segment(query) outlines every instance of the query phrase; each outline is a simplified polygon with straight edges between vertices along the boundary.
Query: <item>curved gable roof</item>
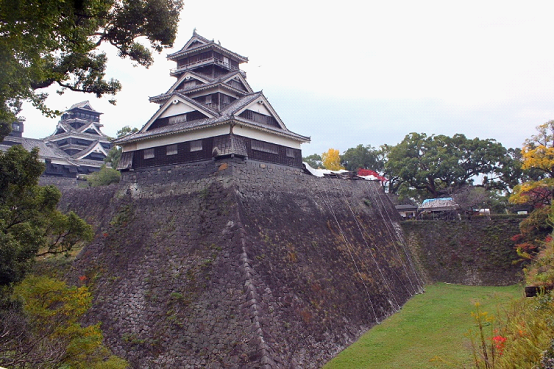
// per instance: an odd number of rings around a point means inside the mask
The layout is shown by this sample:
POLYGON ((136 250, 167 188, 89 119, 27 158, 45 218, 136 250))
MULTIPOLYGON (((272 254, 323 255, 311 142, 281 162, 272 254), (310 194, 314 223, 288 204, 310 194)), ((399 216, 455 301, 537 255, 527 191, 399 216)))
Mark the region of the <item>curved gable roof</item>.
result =
POLYGON ((176 105, 181 103, 186 105, 193 109, 198 111, 207 116, 211 118, 218 116, 218 113, 204 105, 200 104, 197 102, 180 93, 174 93, 168 97, 164 104, 162 104, 158 110, 149 120, 139 131, 138 133, 142 133, 146 132, 155 121, 162 116, 162 114, 168 110, 172 105, 176 105))
POLYGON ((177 59, 188 55, 197 53, 198 51, 211 49, 212 48, 223 54, 224 54, 240 62, 248 62, 248 58, 222 47, 219 43, 215 43, 214 40, 209 40, 199 35, 194 31, 192 36, 182 49, 174 53, 167 55, 167 59, 172 60, 177 60, 177 59), (193 44, 198 43, 195 45, 193 44))

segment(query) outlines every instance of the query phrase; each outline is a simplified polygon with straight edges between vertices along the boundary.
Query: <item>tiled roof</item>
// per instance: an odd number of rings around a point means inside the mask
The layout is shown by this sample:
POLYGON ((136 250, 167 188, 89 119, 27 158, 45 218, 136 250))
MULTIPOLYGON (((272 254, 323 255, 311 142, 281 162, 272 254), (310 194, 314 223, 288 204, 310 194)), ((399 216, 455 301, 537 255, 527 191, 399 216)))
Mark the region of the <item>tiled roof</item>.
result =
MULTIPOLYGON (((210 81, 204 84, 192 86, 188 88, 181 90, 176 90, 174 89, 184 81, 180 77, 166 93, 165 93, 149 97, 149 101, 152 102, 159 103, 165 101, 174 91, 185 92, 188 94, 191 93, 216 86, 220 84, 224 87, 236 93, 241 94, 248 93, 229 85, 223 81, 228 80, 237 75, 244 77, 244 71, 237 70, 225 74, 215 78, 210 77, 195 73, 191 71, 186 72, 199 79, 210 81)), ((243 81, 247 84, 246 89, 250 88, 245 80, 243 81)))
MULTIPOLYGON (((81 160, 79 159, 82 157, 84 157, 91 153, 94 148, 101 143, 99 142, 101 141, 97 140, 93 142, 87 147, 79 152, 72 155, 72 158, 81 160)), ((103 148, 102 149, 105 151, 103 148)))
MULTIPOLYGON (((226 84, 222 84, 221 82, 214 82, 195 86, 182 90, 175 90, 179 93, 185 93, 189 94, 195 92, 205 90, 219 85, 238 94, 246 94, 247 92, 237 89, 231 86, 226 84)), ((150 102, 160 102, 164 101, 173 95, 175 92, 167 92, 167 93, 155 96, 149 98, 150 102)))
POLYGON ((9 136, 4 139, 4 141, 0 144, 0 148, 4 151, 15 144, 19 144, 23 146, 27 151, 31 151, 35 147, 39 148, 40 156, 49 159, 68 159, 69 157, 64 151, 58 148, 54 145, 48 145, 43 141, 39 139, 28 138, 20 137, 15 137, 9 136))
POLYGON ((214 42, 214 40, 209 40, 201 36, 194 32, 192 37, 189 41, 195 38, 205 43, 204 45, 188 49, 184 49, 188 46, 189 42, 186 43, 184 47, 180 50, 174 53, 168 54, 167 59, 174 60, 180 57, 185 56, 188 54, 194 54, 200 51, 207 49, 214 48, 221 52, 230 56, 235 59, 243 62, 247 62, 248 58, 236 53, 229 50, 223 47, 219 44, 214 42))
POLYGON ((43 159, 61 161, 65 161, 67 165, 80 166, 84 166, 99 167, 104 164, 104 162, 86 159, 76 160, 54 145, 50 145, 39 139, 28 138, 8 136, 0 144, 0 151, 6 151, 11 146, 19 144, 28 151, 31 151, 36 146, 39 150, 39 156, 43 159))
POLYGON ((49 136, 43 139, 49 141, 57 140, 64 137, 73 137, 91 139, 98 139, 99 137, 103 141, 108 142, 108 136, 102 133, 100 127, 104 126, 97 122, 93 122, 82 119, 76 118, 72 120, 78 121, 85 124, 83 126, 77 129, 73 128, 70 124, 67 123, 68 120, 63 121, 59 121, 57 126, 55 132, 49 136), (90 125, 94 125, 99 132, 99 134, 93 134, 84 132, 92 126, 90 125), (65 131, 64 133, 56 133, 60 125, 65 131))
POLYGON ((232 122, 238 123, 278 135, 288 137, 298 141, 305 142, 310 141, 309 137, 298 135, 298 134, 273 127, 250 121, 241 118, 225 116, 221 116, 219 117, 185 122, 158 128, 142 133, 137 133, 129 135, 114 141, 115 144, 120 144, 138 141, 144 138, 157 137, 200 129, 210 126, 216 126, 232 122))
POLYGON ((246 106, 261 96, 263 95, 261 91, 246 95, 239 99, 235 100, 222 110, 220 114, 223 116, 230 116, 246 106))
POLYGON ((73 109, 78 108, 91 111, 96 113, 103 114, 98 112, 94 109, 93 109, 88 100, 86 100, 72 105, 68 110, 72 110, 73 109))
POLYGON ((264 131, 298 140, 304 142, 310 141, 309 137, 303 136, 292 132, 285 128, 278 128, 259 123, 242 118, 234 115, 239 111, 264 95, 261 91, 246 95, 232 102, 220 112, 216 112, 179 93, 175 93, 170 96, 179 96, 192 104, 213 112, 214 118, 204 119, 184 122, 149 130, 145 132, 140 132, 115 140, 114 143, 119 144, 136 141, 144 138, 162 136, 170 134, 189 131, 222 124, 232 121, 264 131))
POLYGON ((109 141, 108 137, 104 135, 102 136, 95 134, 88 133, 84 132, 77 132, 75 131, 71 132, 67 132, 56 134, 54 134, 43 139, 50 142, 55 141, 57 141, 62 138, 66 138, 71 137, 79 138, 91 140, 96 140, 100 139, 100 141, 105 142, 109 142, 109 141))

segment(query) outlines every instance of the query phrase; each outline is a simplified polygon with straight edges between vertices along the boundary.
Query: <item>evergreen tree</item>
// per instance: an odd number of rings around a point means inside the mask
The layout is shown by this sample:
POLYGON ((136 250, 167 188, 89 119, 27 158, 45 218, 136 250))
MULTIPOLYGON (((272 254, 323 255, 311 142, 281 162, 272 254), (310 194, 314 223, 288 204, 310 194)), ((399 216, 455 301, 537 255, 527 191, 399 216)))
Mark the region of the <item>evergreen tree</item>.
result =
POLYGON ((50 117, 60 112, 49 110, 44 101, 47 95, 36 91, 56 83, 61 88, 60 92, 66 89, 91 93, 99 97, 105 94, 116 94, 122 87, 115 79, 105 80, 107 58, 105 53, 97 51, 100 45, 108 44, 117 48, 120 56, 147 67, 153 62, 151 49, 140 43, 138 39, 147 40, 153 50, 160 52, 165 47, 171 47, 175 39, 182 0, 150 0, 144 1, 84 0, 76 1, 54 0, 0 0, 0 121, 3 129, 14 121, 23 100, 30 100, 32 104, 50 117))

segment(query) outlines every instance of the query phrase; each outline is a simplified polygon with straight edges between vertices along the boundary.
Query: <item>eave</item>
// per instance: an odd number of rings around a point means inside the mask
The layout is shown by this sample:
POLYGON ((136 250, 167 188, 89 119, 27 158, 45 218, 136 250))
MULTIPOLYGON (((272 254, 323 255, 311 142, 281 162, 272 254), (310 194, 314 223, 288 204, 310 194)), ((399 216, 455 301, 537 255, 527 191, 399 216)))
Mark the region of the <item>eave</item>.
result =
POLYGON ((99 135, 82 132, 83 133, 74 131, 72 132, 67 132, 53 135, 49 136, 44 139, 49 142, 55 142, 61 139, 66 138, 72 138, 70 137, 86 139, 93 141, 97 140, 101 142, 109 143, 110 142, 106 136, 99 135))
POLYGON ((176 90, 171 91, 167 93, 151 97, 149 99, 150 102, 159 103, 163 102, 175 94, 178 93, 187 95, 192 93, 210 89, 216 87, 221 87, 237 94, 241 96, 245 96, 250 93, 235 88, 224 83, 220 82, 215 82, 213 83, 207 84, 193 87, 188 89, 176 90))
POLYGON ((183 127, 176 125, 172 127, 174 129, 165 130, 162 128, 160 132, 151 131, 143 133, 137 133, 115 140, 114 143, 119 145, 123 145, 146 140, 173 135, 225 125, 239 125, 251 128, 279 136, 288 138, 301 143, 305 143, 310 142, 310 137, 303 136, 289 131, 284 131, 261 125, 254 122, 250 122, 244 119, 236 118, 215 118, 204 120, 199 120, 197 124, 193 126, 183 127))
POLYGON ((229 57, 240 62, 240 63, 244 62, 248 62, 248 58, 233 52, 219 45, 212 41, 212 42, 202 46, 196 47, 192 49, 186 50, 181 50, 177 52, 167 55, 167 59, 175 61, 180 58, 185 57, 196 54, 200 52, 212 49, 216 50, 229 57))

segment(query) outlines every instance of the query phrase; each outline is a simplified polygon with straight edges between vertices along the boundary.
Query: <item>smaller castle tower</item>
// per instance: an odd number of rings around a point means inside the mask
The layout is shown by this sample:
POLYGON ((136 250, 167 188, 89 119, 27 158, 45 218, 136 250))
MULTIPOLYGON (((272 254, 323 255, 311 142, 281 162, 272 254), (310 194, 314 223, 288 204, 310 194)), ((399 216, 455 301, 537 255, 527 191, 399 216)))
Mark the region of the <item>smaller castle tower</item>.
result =
POLYGON ((51 136, 45 138, 44 141, 55 146, 63 151, 76 160, 83 160, 96 161, 102 163, 111 147, 108 137, 101 132, 100 113, 93 109, 89 101, 84 101, 73 105, 62 115, 60 120, 57 125, 56 130, 51 136))
POLYGON ((46 166, 43 177, 57 177, 74 178, 80 174, 89 174, 100 170, 104 163, 104 159, 111 148, 111 144, 107 136, 101 132, 100 113, 93 109, 88 100, 73 105, 63 114, 53 134, 43 139, 37 139, 23 137, 24 126, 23 121, 12 122, 12 132, 0 144, 0 151, 7 151, 11 146, 20 145, 30 151, 35 147, 39 149, 39 156, 46 166))

